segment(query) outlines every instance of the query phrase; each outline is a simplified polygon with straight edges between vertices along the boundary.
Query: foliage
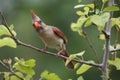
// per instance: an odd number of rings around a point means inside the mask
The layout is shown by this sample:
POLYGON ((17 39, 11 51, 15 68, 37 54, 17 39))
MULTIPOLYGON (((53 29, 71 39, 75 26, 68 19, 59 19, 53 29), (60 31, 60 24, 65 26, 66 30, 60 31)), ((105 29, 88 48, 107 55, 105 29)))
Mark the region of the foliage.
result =
POLYGON ((40 80, 62 80, 54 73, 49 73, 49 72, 45 70, 45 71, 41 73, 40 78, 41 76, 40 80))
MULTIPOLYGON (((16 48, 17 46, 15 42, 12 38, 10 38, 11 35, 7 28, 3 25, 0 25, 0 47, 7 46, 11 47, 16 48)), ((14 26, 12 24, 9 28, 14 35, 16 36, 16 32, 13 30, 14 26)))
POLYGON ((120 70, 120 58, 116 58, 113 62, 113 60, 109 60, 109 64, 115 66, 117 70, 120 70))
MULTIPOLYGON (((96 26, 99 33, 100 33, 98 37, 100 40, 104 40, 106 39, 106 35, 103 33, 106 27, 106 24, 109 20, 109 18, 112 24, 112 27, 116 27, 116 28, 119 33, 120 28, 119 30, 120 26, 120 18, 118 17, 114 18, 113 16, 111 19, 109 11, 110 12, 118 11, 120 10, 118 6, 116 5, 110 6, 106 6, 106 2, 107 4, 109 0, 100 0, 102 1, 102 5, 100 9, 96 7, 96 6, 95 2, 94 4, 80 4, 75 6, 74 8, 77 9, 76 13, 79 17, 76 22, 72 22, 71 25, 71 30, 78 33, 81 36, 85 38, 89 36, 85 36, 87 35, 87 31, 86 33, 85 28, 88 28, 92 26, 92 25, 96 26)), ((82 74, 91 68, 92 67, 84 64, 83 63, 80 67, 80 64, 77 63, 75 66, 75 68, 79 67, 76 72, 76 74, 82 75, 80 74, 82 74)), ((115 60, 109 60, 109 65, 112 65, 116 67, 118 71, 120 69, 119 62, 119 58, 115 58, 115 60)), ((78 58, 76 55, 78 53, 70 55, 70 57, 69 57, 67 62, 70 62, 73 58, 74 59, 83 60, 84 58, 82 55, 82 59, 78 58)), ((109 48, 112 49, 114 49, 114 47, 118 48, 117 46, 114 46, 117 45, 119 44, 115 43, 115 45, 111 47, 109 48)), ((94 50, 96 49, 93 47, 91 47, 91 44, 90 47, 93 48, 94 48, 93 50, 94 50)), ((88 41, 90 42, 90 40, 88 41)), ((87 43, 89 44, 91 43, 89 43, 87 43)), ((115 54, 114 52, 113 54, 115 54)), ((69 63, 65 63, 67 64, 69 63)), ((104 47, 104 44, 103 45, 104 47)), ((109 73, 108 74, 109 76, 109 73)))
MULTIPOLYGON (((98 9, 94 6, 97 4, 85 4, 87 5, 81 4, 77 5, 73 8, 77 9, 76 8, 78 9, 81 8, 84 10, 79 10, 75 13, 80 17, 76 20, 78 21, 76 22, 71 23, 71 27, 72 31, 77 32, 79 32, 77 33, 81 35, 79 36, 84 36, 83 31, 83 29, 87 27, 91 27, 91 25, 95 24, 97 26, 98 30, 98 31, 102 32, 100 31, 104 30, 106 22, 107 22, 110 17, 110 16, 109 12, 112 11, 119 11, 119 7, 115 6, 112 6, 104 7, 104 4, 109 0, 102 0, 103 4, 101 9, 98 9)), ((119 23, 119 21, 115 21, 120 19, 118 18, 112 18, 112 20, 111 20, 114 25, 118 25, 119 23)))
MULTIPOLYGON (((7 71, 3 72, 0 72, 0 74, 4 74, 4 80, 32 80, 34 75, 35 75, 35 72, 33 68, 35 67, 36 63, 34 62, 37 62, 33 59, 25 60, 23 58, 19 59, 20 58, 15 57, 14 61, 15 59, 15 63, 12 65, 11 66, 12 60, 10 59, 4 59, 3 61, 3 65, 4 63, 10 65, 11 65, 10 69, 15 71, 14 72, 15 75, 11 75, 14 73, 8 71, 7 73, 7 71), (18 76, 20 77, 17 77, 18 76)), ((58 77, 60 76, 58 76, 54 73, 51 73, 46 70, 42 72, 40 76, 40 79, 38 80, 62 80, 58 77)))

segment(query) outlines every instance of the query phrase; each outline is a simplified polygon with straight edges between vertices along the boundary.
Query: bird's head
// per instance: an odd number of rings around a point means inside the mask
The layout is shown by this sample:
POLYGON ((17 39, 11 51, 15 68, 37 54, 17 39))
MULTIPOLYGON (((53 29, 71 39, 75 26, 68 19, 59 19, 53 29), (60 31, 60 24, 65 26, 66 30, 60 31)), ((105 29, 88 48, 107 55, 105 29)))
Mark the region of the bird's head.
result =
POLYGON ((42 28, 42 22, 40 18, 32 11, 31 10, 32 16, 32 24, 36 30, 40 30, 38 29, 42 28))

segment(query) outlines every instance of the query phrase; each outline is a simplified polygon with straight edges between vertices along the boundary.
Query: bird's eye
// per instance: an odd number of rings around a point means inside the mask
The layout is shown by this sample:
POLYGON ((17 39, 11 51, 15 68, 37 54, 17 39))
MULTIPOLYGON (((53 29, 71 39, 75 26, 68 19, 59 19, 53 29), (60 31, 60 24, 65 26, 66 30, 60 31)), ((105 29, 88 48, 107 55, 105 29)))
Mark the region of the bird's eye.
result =
POLYGON ((43 22, 41 20, 37 22, 41 24, 43 22))

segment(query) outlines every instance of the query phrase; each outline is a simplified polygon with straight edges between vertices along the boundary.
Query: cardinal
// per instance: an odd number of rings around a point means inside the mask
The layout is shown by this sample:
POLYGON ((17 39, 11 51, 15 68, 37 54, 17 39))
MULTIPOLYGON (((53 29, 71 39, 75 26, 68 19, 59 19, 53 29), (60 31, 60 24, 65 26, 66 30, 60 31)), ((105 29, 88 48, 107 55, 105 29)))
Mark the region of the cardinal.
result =
MULTIPOLYGON (((52 48, 57 50, 59 52, 56 54, 60 55, 64 55, 63 56, 69 57, 68 52, 66 50, 65 44, 67 43, 67 39, 63 32, 59 29, 56 27, 45 24, 33 11, 31 11, 32 15, 32 24, 39 36, 45 45, 44 51, 45 50, 49 49, 47 48, 52 48)), ((73 63, 71 61, 67 66, 68 68, 73 69, 74 67, 73 63)), ((64 62, 66 62, 66 59, 64 59, 64 62)))

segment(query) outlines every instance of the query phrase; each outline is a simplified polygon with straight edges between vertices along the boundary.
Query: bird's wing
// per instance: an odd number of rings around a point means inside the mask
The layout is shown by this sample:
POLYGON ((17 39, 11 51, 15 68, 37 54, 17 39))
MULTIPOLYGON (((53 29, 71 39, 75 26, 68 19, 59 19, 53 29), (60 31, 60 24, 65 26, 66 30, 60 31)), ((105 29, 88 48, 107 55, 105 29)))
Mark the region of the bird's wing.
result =
POLYGON ((56 35, 64 40, 64 43, 67 43, 67 39, 65 35, 64 35, 62 31, 61 31, 57 28, 56 27, 52 27, 53 31, 56 35))

